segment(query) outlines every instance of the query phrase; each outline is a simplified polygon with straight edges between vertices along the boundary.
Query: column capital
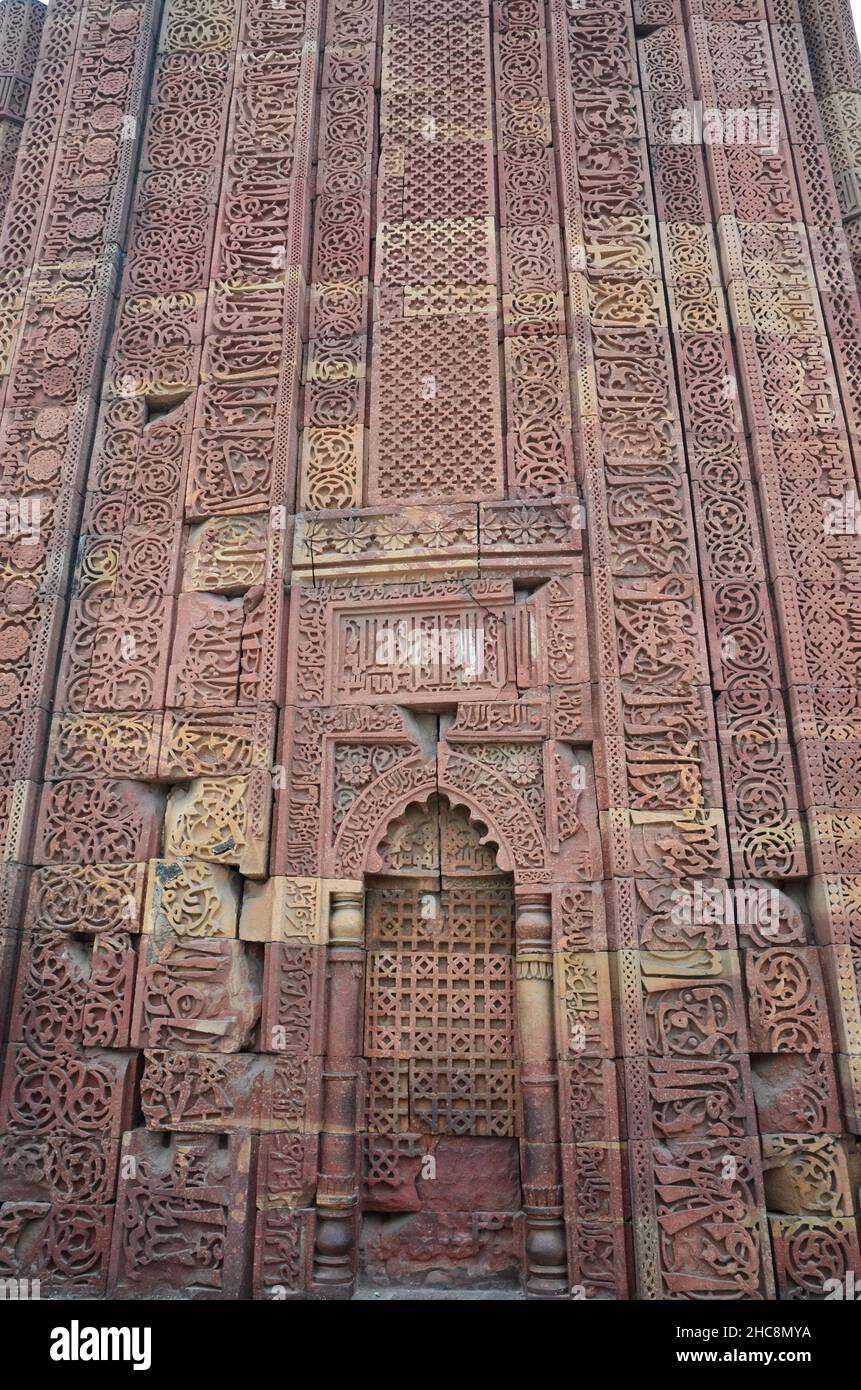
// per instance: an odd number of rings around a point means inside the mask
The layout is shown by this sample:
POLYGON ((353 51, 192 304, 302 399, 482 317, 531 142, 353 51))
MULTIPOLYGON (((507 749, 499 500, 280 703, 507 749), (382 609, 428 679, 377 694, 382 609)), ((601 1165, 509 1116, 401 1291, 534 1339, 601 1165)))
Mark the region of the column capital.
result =
POLYGON ((339 887, 332 891, 330 899, 329 947, 361 947, 364 937, 364 893, 361 883, 353 887, 339 887))
POLYGON ((515 899, 515 909, 516 917, 515 928, 518 960, 534 953, 547 954, 552 951, 552 902, 550 892, 531 890, 525 893, 517 893, 515 899))

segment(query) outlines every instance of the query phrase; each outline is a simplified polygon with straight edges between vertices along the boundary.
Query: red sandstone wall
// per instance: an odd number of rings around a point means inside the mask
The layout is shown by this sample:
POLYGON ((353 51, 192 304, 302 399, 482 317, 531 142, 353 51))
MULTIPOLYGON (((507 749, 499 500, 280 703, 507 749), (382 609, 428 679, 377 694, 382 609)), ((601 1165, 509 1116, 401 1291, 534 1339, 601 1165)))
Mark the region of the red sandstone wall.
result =
POLYGON ((816 1298, 860 1264, 857 1223, 861 1070, 861 717, 858 705, 858 300, 833 169, 827 60, 858 62, 809 17, 816 86, 793 0, 212 0, 51 0, 0 241, 0 499, 4 506, 0 715, 4 870, 0 925, 0 1016, 6 1038, 0 1108, 0 1270, 64 1296, 346 1298, 362 1280, 517 1286, 537 1298, 816 1298), (714 114, 744 113, 743 138, 713 139, 714 114))

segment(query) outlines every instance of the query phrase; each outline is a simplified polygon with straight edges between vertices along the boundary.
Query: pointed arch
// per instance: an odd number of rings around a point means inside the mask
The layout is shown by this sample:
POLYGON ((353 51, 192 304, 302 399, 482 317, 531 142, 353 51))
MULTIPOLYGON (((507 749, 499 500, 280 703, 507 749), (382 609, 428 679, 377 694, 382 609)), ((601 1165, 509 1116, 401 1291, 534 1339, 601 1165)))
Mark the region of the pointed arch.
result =
POLYGON ((464 809, 472 824, 486 829, 481 843, 493 842, 497 847, 496 862, 499 870, 527 882, 549 878, 546 840, 531 809, 496 772, 461 752, 441 745, 438 760, 425 760, 419 753, 381 774, 354 802, 342 824, 334 846, 334 876, 353 880, 381 870, 378 848, 392 822, 405 815, 410 804, 426 808, 431 797, 444 795, 453 809, 464 809))

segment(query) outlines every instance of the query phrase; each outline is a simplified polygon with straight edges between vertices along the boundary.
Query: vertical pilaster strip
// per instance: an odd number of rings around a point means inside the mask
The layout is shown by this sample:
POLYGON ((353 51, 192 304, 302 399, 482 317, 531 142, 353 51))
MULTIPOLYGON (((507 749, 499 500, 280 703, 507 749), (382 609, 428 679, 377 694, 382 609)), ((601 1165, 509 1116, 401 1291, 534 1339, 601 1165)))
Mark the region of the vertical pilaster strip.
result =
MULTIPOLYGON (((808 870, 797 788, 789 748, 773 619, 728 316, 719 270, 717 234, 712 222, 700 138, 702 107, 694 99, 684 31, 680 21, 642 39, 639 44, 651 161, 655 175, 664 280, 668 288, 673 342, 692 491, 713 686, 716 692, 718 747, 726 799, 733 881, 720 892, 705 884, 681 917, 688 932, 696 923, 715 946, 740 941, 747 945, 760 925, 769 936, 771 919, 755 912, 770 890, 761 881, 800 878, 808 870)), ((712 1077, 714 1133, 725 1132, 741 1145, 727 1145, 721 1162, 745 1160, 747 1183, 763 1202, 754 1094, 757 1078, 744 1054, 726 1063, 727 1087, 712 1077)), ((765 1272, 761 1289, 768 1289, 771 1265, 761 1211, 753 1211, 747 1237, 764 1251, 765 1272)))
MULTIPOLYGON (((778 46, 786 38, 796 38, 805 61, 792 75, 802 80, 809 78, 808 91, 815 94, 814 105, 821 123, 821 136, 815 143, 826 145, 841 216, 856 273, 861 266, 861 222, 861 56, 850 6, 840 0, 769 0, 769 19, 773 39, 778 46)), ((788 74, 784 68, 784 84, 786 88, 788 74)), ((789 91, 787 95, 796 96, 798 91, 789 91)))
MULTIPOLYGON (((853 488, 853 426, 834 371, 847 340, 834 323, 822 232, 837 225, 833 184, 822 144, 800 136, 806 65, 799 32, 786 25, 767 25, 759 13, 722 19, 710 17, 692 0, 687 27, 697 95, 721 123, 724 139, 705 143, 706 165, 720 242, 723 274, 740 368, 753 465, 763 520, 767 574, 775 599, 794 746, 800 769, 799 802, 809 835, 809 865, 815 877, 851 872, 853 810, 857 801, 857 742, 844 738, 844 719, 840 718, 837 749, 821 726, 835 710, 854 709, 857 658, 846 623, 846 606, 857 580, 858 540, 829 525, 829 508, 853 488), (741 141, 725 139, 728 116, 746 108, 749 117, 771 112, 772 120, 741 141), (825 653, 817 641, 824 628, 835 634, 843 618, 845 641, 832 634, 825 653), (724 76, 728 71, 745 73, 746 86, 729 85, 724 76)), ((846 992, 840 983, 840 949, 813 942, 830 940, 827 918, 816 926, 813 898, 775 893, 768 925, 749 921, 740 927, 758 1095, 767 1202, 780 1296, 822 1297, 825 1279, 841 1276, 858 1261, 853 1199, 846 1196, 845 1167, 848 1147, 834 1102, 833 1048, 825 988, 830 976, 831 1007, 837 1020, 845 1016, 846 992), (765 1086, 781 1074, 808 1077, 818 1101, 811 1113, 791 1115, 786 1106, 768 1103, 765 1086), (815 1148, 821 1169, 822 1205, 806 1180, 798 1185, 815 1148)))
POLYGON ((221 186, 211 280, 207 297, 205 346, 196 406, 186 505, 189 519, 259 513, 270 507, 282 508, 281 533, 295 501, 298 392, 306 317, 310 213, 318 105, 321 22, 321 4, 296 5, 293 0, 282 8, 248 7, 237 54, 230 128, 221 186), (254 128, 261 110, 266 112, 267 132, 254 128))
POLYGON ((0 224, 6 209, 14 175, 14 170, 46 13, 46 6, 37 0, 5 0, 0 9, 0 224))
MULTIPOLYGON (((562 503, 576 503, 569 376, 566 349, 564 283, 554 141, 549 88, 547 18, 543 1, 525 5, 496 0, 493 6, 495 95, 499 178, 499 223, 505 398, 507 488, 509 497, 552 497, 562 503)), ((578 525, 580 512, 572 505, 578 525)))
MULTIPOLYGON (((7 515, 15 514, 17 535, 7 539, 6 601, 13 597, 19 637, 4 657, 12 765, 3 791, 4 857, 10 865, 94 863, 100 814, 105 827, 120 810, 109 786, 80 788, 75 813, 66 798, 70 784, 40 784, 46 748, 46 713, 53 699, 58 648, 92 442, 98 395, 117 288, 159 8, 154 0, 121 4, 97 0, 79 7, 58 6, 47 18, 31 96, 52 95, 25 128, 0 250, 6 274, 18 277, 20 314, 7 342, 11 349, 0 429, 7 515)), ((26 1199, 28 1181, 46 1198, 38 1240, 49 1250, 42 1287, 64 1283, 63 1242, 79 1240, 73 1287, 96 1296, 104 1293, 113 1214, 117 1138, 130 1113, 131 1057, 100 1052, 99 1043, 124 1045, 109 1024, 99 1033, 83 1015, 46 992, 41 1008, 30 998, 39 976, 42 941, 25 930, 6 1066, 0 1122, 12 1172, 25 1139, 58 1158, 52 1171, 45 1160, 42 1179, 15 1174, 14 1197, 26 1199), (73 1077, 65 1096, 49 1109, 34 1104, 35 1090, 52 1071, 73 1077), (74 1150, 84 1128, 98 1181, 76 1180, 74 1150), (98 1117, 91 1111, 93 1088, 101 1088, 104 1102, 98 1117)), ((113 942, 125 981, 130 959, 128 933, 121 932, 113 942)), ((4 1207, 4 1221, 15 1225, 15 1202, 4 1207)), ((41 877, 32 880, 29 924, 41 877)), ((109 962, 93 963, 96 979, 109 962)))
MULTIPOLYGON (((222 1057, 233 1052, 238 1091, 255 1075, 254 1102, 238 1108, 226 1100, 208 1119, 247 1155, 237 1201, 235 1243, 225 1251, 216 1279, 223 1298, 250 1287, 262 1298, 305 1281, 293 1264, 310 1258, 309 1211, 286 1204, 279 1166, 295 1143, 304 1151, 306 1094, 320 1098, 307 1078, 319 1069, 320 1038, 282 1005, 289 981, 320 991, 320 949, 273 933, 276 903, 264 936, 238 916, 238 900, 255 905, 251 882, 266 879, 273 788, 272 761, 283 683, 284 566, 294 499, 299 377, 308 267, 310 186, 320 54, 321 6, 301 0, 276 7, 247 0, 201 22, 192 10, 162 37, 179 85, 198 77, 197 135, 212 164, 197 161, 184 185, 174 187, 203 225, 190 228, 175 295, 130 299, 118 326, 115 395, 136 397, 143 444, 159 435, 181 465, 173 480, 177 518, 169 544, 173 565, 166 575, 173 615, 163 649, 158 778, 168 786, 159 861, 149 866, 146 941, 139 965, 134 1043, 149 1051, 142 1086, 147 1096, 159 1071, 193 1065, 228 1066, 222 1057), (157 1021, 182 979, 190 989, 204 959, 212 973, 203 1008, 212 1021, 194 1031, 157 1021), (127 371, 137 343, 131 327, 138 314, 153 315, 157 342, 166 348, 156 373, 127 371), (207 907, 199 917, 194 884, 207 907), (168 314, 164 337, 158 331, 161 312, 168 314), (248 1245, 254 1232, 253 1283, 248 1245), (258 1151, 262 1184, 255 1188, 258 1151)), ((113 1279, 118 1290, 140 1287, 148 1272, 131 1245, 115 1245, 113 1279)), ((149 237, 140 242, 140 269, 155 272, 149 237)), ((164 1124, 182 1148, 183 1123, 172 1115, 164 1124)), ((142 1200, 133 1181, 120 1193, 126 1203, 142 1200)), ((159 189, 146 187, 157 209, 159 189)), ((315 1145, 317 1123, 308 1124, 315 1145)))
POLYGON ((497 324, 498 268, 490 28, 486 0, 461 7, 456 18, 397 0, 384 8, 381 85, 381 142, 376 194, 375 291, 367 504, 423 500, 428 459, 433 458, 439 494, 463 502, 504 496, 497 324))
POLYGON ((725 896, 728 852, 691 505, 652 189, 652 169, 645 135, 632 14, 626 5, 598 5, 569 9, 559 37, 560 122, 568 121, 565 207, 580 445, 587 497, 604 777, 602 817, 610 880, 608 887, 619 1047, 624 1056, 638 1290, 647 1299, 678 1292, 705 1297, 721 1288, 707 1236, 683 1248, 659 1237, 659 1225, 685 1212, 692 1191, 728 1170, 734 1217, 749 1252, 738 1282, 748 1297, 768 1297, 770 1282, 758 1149, 745 1126, 730 1139, 695 1119, 680 1133, 667 1123, 665 1091, 681 1079, 678 1057, 687 1052, 686 1085, 709 1087, 709 1060, 716 1045, 728 1062, 728 1093, 745 1087, 746 1029, 732 926, 723 918, 716 929, 697 915, 680 932, 686 905, 712 891, 725 896), (720 1036, 682 1045, 674 1030, 674 1000, 711 1000, 722 1016, 720 1036))
POLYGON ((34 262, 37 240, 45 209, 68 84, 73 67, 76 40, 81 17, 81 7, 77 0, 59 0, 46 15, 24 123, 17 152, 15 171, 5 210, 2 240, 4 308, 0 333, 0 370, 4 395, 7 384, 12 352, 21 318, 27 281, 34 262))
POLYGON ((807 860, 794 771, 789 748, 780 673, 755 490, 752 483, 740 387, 718 259, 718 233, 713 226, 697 124, 703 106, 695 104, 682 25, 668 25, 640 41, 650 158, 655 175, 663 271, 670 301, 671 326, 694 507, 693 518, 698 543, 712 680, 717 696, 717 722, 733 870, 736 879, 794 879, 807 874, 807 860))
POLYGON ((858 195, 861 166, 861 59, 849 7, 829 0, 814 11, 795 0, 773 0, 769 10, 769 35, 776 62, 786 129, 793 157, 824 323, 832 352, 855 466, 855 496, 861 483, 861 452, 857 443, 861 422, 861 321, 858 270, 861 265, 861 202, 858 195))
MULTIPOLYGON (((51 183, 39 211, 39 236, 31 236, 33 263, 19 262, 26 287, 0 423, 7 508, 28 524, 6 579, 17 584, 20 619, 26 615, 30 643, 15 677, 10 668, 6 681, 14 681, 15 697, 6 705, 19 715, 19 727, 9 747, 17 763, 8 784, 17 785, 5 842, 9 860, 29 863, 36 781, 40 778, 44 744, 32 735, 52 697, 57 651, 95 420, 95 407, 112 316, 153 40, 155 8, 151 5, 132 7, 116 21, 111 6, 84 8, 79 17, 59 129, 52 129, 51 183), (100 79, 111 93, 98 110, 98 136, 92 136, 91 86, 100 79)), ((12 266, 24 249, 15 188, 3 232, 12 266)), ((49 63, 52 44, 60 39, 50 22, 44 34, 41 63, 49 63)))
POLYGON ((379 59, 379 5, 336 0, 327 9, 312 226, 312 250, 307 352, 303 370, 304 394, 298 507, 303 510, 344 509, 360 506, 364 497, 370 343, 370 280, 374 178, 378 145, 376 97, 379 59))

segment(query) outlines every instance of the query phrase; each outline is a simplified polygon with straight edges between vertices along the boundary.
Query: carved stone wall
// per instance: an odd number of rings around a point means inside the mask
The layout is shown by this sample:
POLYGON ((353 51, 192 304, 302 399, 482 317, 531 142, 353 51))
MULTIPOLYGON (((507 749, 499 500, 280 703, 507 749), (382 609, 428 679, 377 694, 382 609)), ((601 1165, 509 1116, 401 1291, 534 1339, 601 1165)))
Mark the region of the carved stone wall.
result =
POLYGON ((47 7, 38 0, 3 0, 0 10, 0 125, 0 223, 7 205, 24 121, 47 7))
POLYGON ((861 1264, 858 1237, 861 1113, 861 714, 858 690, 860 305, 853 277, 849 109, 859 60, 843 6, 755 0, 50 0, 0 238, 0 820, 4 855, 0 897, 0 1277, 34 1278, 59 1297, 349 1299, 360 1285, 477 1288, 540 1299, 817 1299, 861 1264))

